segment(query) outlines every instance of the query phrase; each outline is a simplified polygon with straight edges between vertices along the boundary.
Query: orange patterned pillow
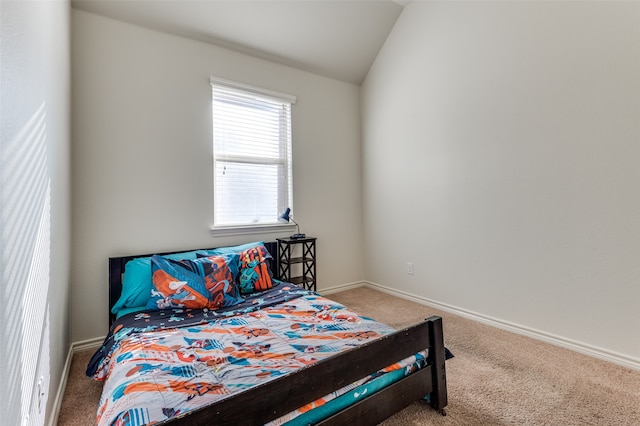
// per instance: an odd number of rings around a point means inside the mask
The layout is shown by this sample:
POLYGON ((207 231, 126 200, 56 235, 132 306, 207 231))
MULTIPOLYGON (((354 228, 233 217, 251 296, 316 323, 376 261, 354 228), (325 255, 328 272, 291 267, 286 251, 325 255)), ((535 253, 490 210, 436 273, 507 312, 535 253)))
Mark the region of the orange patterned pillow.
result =
POLYGON ((156 255, 151 258, 152 278, 153 287, 151 291, 151 296, 147 303, 147 309, 183 308, 202 308, 217 309, 223 306, 230 306, 242 301, 235 282, 238 271, 238 255, 233 254, 218 256, 213 256, 191 260, 173 260, 156 255))
POLYGON ((240 252, 240 275, 239 279, 240 291, 243 294, 248 294, 269 289, 273 287, 271 272, 266 261, 272 257, 264 245, 259 245, 240 252))

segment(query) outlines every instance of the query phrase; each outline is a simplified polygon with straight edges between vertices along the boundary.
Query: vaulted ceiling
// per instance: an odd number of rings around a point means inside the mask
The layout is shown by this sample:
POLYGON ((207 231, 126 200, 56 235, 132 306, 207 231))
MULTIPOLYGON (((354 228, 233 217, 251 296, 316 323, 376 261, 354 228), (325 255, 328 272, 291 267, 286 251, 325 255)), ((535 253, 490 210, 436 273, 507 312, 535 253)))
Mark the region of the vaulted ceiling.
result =
POLYGON ((406 1, 396 0, 210 0, 191 1, 182 0, 73 0, 72 7, 141 26, 210 43, 329 77, 357 84, 361 83, 400 14, 406 1))

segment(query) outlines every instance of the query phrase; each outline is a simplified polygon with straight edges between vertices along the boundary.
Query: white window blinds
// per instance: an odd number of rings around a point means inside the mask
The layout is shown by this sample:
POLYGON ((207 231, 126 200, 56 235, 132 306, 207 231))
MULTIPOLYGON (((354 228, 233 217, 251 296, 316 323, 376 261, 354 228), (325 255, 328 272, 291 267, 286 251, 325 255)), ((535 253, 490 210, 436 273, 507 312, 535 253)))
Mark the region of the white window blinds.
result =
POLYGON ((218 79, 212 77, 214 178, 214 227, 265 225, 277 223, 278 216, 288 207, 292 207, 291 120, 291 106, 295 101, 295 97, 218 79))

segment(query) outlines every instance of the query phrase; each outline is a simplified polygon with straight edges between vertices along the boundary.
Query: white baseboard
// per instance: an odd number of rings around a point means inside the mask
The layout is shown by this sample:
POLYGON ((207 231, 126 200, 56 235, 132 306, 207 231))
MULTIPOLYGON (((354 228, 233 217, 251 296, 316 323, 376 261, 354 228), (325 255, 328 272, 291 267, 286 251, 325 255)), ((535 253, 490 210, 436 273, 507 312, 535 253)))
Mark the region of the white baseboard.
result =
POLYGON ((59 387, 58 388, 52 409, 52 414, 48 426, 55 426, 58 424, 58 420, 63 398, 67 383, 73 356, 76 352, 88 349, 98 349, 102 344, 105 337, 100 337, 72 343, 69 348, 62 374, 59 387))
POLYGON ((371 282, 365 282, 364 285, 371 288, 391 295, 428 306, 461 316, 490 326, 532 338, 590 356, 617 364, 627 368, 640 371, 640 359, 611 351, 562 337, 506 321, 491 317, 426 298, 371 282))
POLYGON ((334 293, 348 290, 353 289, 360 287, 367 286, 367 282, 359 281, 357 282, 349 283, 330 287, 328 288, 319 289, 317 292, 324 296, 329 295, 334 293))
POLYGON ((98 349, 103 343, 106 336, 102 336, 94 338, 72 343, 70 349, 74 353, 85 350, 90 349, 98 349))
POLYGON ((62 375, 56 394, 54 402, 52 409, 52 413, 51 418, 49 422, 49 426, 54 426, 58 424, 58 419, 61 407, 63 397, 66 387, 69 372, 72 358, 73 354, 70 348, 67 355, 65 363, 63 368, 62 375))

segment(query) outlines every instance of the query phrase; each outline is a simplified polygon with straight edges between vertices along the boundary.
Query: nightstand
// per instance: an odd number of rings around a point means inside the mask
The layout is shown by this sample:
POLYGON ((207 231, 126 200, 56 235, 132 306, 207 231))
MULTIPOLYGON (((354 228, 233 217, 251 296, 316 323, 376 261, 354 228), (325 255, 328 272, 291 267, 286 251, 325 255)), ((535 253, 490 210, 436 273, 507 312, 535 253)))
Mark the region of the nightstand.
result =
POLYGON ((307 237, 298 239, 286 238, 277 239, 278 245, 278 274, 280 280, 301 286, 312 291, 316 291, 316 238, 312 237, 307 237))

